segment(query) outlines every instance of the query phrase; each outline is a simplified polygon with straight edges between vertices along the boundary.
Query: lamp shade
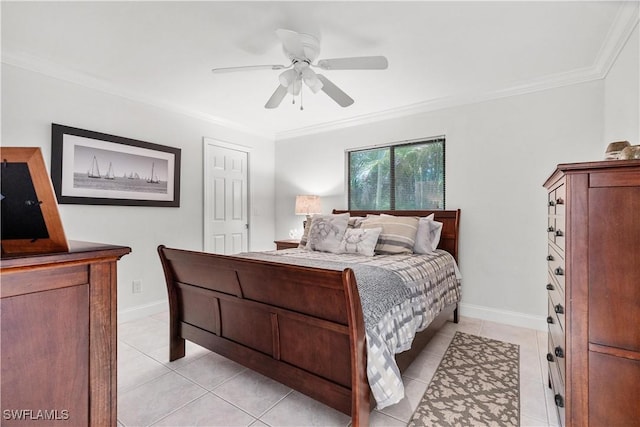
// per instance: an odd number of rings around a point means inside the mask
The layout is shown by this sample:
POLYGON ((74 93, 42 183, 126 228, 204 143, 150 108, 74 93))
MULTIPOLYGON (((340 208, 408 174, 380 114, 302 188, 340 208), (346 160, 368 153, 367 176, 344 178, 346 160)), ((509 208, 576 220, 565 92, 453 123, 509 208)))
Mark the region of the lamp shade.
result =
POLYGON ((305 215, 320 214, 321 210, 320 197, 316 195, 296 195, 295 214, 300 215, 305 215))

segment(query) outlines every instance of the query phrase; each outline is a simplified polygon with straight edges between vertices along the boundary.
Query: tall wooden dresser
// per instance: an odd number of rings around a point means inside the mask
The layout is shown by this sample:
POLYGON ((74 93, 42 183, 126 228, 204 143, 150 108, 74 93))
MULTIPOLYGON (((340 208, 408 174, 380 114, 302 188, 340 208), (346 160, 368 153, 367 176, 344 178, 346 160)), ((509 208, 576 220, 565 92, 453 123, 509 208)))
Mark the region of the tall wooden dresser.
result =
POLYGON ((616 160, 584 163, 560 164, 544 185, 548 192, 548 283, 549 313, 547 319, 549 328, 548 351, 549 386, 553 388, 560 425, 579 426, 640 426, 640 160, 616 160))
POLYGON ((117 340, 116 299, 116 261, 131 250, 127 247, 70 241, 70 252, 35 255, 4 255, 0 261, 1 387, 2 426, 117 426, 116 351, 117 340))

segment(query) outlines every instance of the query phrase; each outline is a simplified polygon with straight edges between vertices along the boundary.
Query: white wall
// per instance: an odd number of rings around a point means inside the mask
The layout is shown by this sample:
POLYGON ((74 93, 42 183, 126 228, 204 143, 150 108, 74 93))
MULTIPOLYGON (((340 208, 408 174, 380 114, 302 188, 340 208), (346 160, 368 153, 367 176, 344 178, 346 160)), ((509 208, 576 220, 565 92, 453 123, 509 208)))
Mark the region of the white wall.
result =
POLYGON ((250 202, 252 207, 250 243, 252 250, 274 249, 274 145, 273 141, 223 128, 214 124, 108 94, 15 67, 2 64, 2 146, 40 146, 49 169, 51 152, 51 122, 175 147, 182 148, 181 207, 175 208, 70 205, 59 205, 66 234, 69 239, 99 242, 130 246, 133 251, 118 263, 118 309, 121 321, 136 316, 136 309, 146 308, 151 311, 164 307, 166 300, 166 288, 156 249, 159 244, 202 251, 203 242, 203 136, 251 147, 250 202), (136 279, 142 280, 143 293, 131 294, 132 281, 136 279))
POLYGON ((599 160, 603 157, 603 80, 588 83, 457 107, 307 136, 276 141, 276 238, 286 237, 290 228, 300 227, 301 218, 293 214, 295 194, 312 193, 322 195, 323 211, 347 207, 345 184, 345 149, 446 134, 446 208, 461 208, 460 265, 463 276, 462 314, 489 319, 501 319, 516 324, 541 328, 546 311, 546 194, 542 185, 558 163, 599 160))
POLYGON ((605 79, 605 104, 604 127, 604 139, 605 143, 616 141, 627 140, 633 145, 640 144, 640 30, 637 25, 605 79))

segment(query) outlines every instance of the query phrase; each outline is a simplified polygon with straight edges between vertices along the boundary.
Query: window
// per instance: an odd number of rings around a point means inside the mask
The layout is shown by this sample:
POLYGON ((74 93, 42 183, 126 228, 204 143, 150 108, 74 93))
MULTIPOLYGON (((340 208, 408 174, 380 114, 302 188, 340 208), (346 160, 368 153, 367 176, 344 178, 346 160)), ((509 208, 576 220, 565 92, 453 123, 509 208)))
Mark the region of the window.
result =
POLYGON ((440 138, 424 140, 347 152, 349 186, 348 190, 349 210, 403 210, 426 209, 445 209, 445 138, 440 138))

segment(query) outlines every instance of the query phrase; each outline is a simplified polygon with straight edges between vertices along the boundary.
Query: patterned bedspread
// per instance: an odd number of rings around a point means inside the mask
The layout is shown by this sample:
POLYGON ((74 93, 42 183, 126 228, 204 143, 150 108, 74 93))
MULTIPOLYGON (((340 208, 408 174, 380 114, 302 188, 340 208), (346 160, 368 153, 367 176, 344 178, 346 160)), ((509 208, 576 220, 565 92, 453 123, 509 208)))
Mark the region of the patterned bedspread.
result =
POLYGON ((445 306, 460 301, 460 274, 454 259, 448 252, 439 250, 429 255, 378 255, 371 257, 352 254, 336 254, 298 249, 288 249, 277 251, 245 253, 240 256, 263 259, 270 261, 340 270, 349 267, 353 269, 356 277, 365 323, 367 347, 367 371, 370 387, 379 409, 396 403, 404 397, 404 385, 394 355, 409 349, 416 333, 426 328, 445 306))

